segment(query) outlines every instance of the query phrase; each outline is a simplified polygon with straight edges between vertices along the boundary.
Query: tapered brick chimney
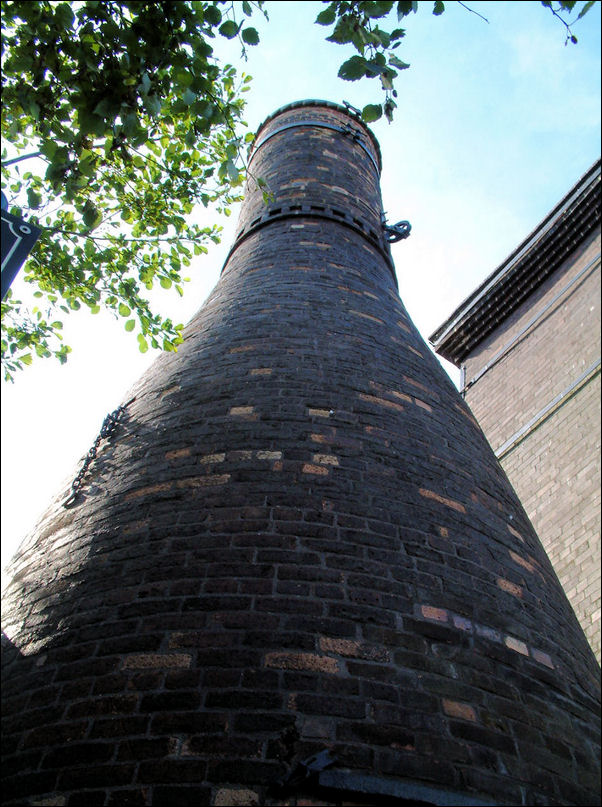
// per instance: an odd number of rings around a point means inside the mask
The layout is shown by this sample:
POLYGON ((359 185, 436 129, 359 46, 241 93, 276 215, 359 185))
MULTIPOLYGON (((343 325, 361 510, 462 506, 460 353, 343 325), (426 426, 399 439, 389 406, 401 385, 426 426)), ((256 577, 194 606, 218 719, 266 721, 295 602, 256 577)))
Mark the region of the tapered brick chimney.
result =
POLYGON ((4 600, 6 649, 3 671, 4 803, 38 805, 307 805, 312 804, 591 805, 599 803, 599 669, 550 564, 513 491, 471 413, 416 330, 399 299, 381 207, 379 147, 370 131, 342 106, 311 100, 276 111, 259 129, 250 162, 251 175, 267 181, 270 202, 250 179, 237 235, 217 287, 188 327, 179 352, 162 355, 125 398, 132 401, 84 476, 82 490, 64 506, 64 489, 16 556, 4 600))

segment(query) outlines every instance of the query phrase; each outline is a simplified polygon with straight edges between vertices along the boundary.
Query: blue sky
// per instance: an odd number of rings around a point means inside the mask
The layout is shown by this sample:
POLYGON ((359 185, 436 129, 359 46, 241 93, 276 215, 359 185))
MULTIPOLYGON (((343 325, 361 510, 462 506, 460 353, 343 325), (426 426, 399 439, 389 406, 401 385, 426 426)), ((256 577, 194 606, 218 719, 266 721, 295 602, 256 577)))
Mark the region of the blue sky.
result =
MULTIPOLYGON (((392 126, 381 120, 372 126, 383 152, 382 198, 390 220, 410 219, 412 236, 393 247, 401 297, 425 339, 478 284, 520 243, 600 155, 600 2, 573 28, 580 44, 564 46, 564 28, 539 2, 473 2, 469 6, 489 20, 488 24, 456 3, 446 3, 446 13, 434 18, 431 2, 420 2, 418 13, 404 20, 407 35, 397 54, 412 66, 397 78, 399 108, 392 126)), ((65 337, 74 350, 66 367, 52 361, 37 361, 12 385, 2 382, 2 545, 4 565, 65 479, 73 477, 107 413, 124 401, 128 389, 155 357, 138 353, 136 340, 123 332, 123 321, 79 311, 67 319, 65 337)), ((322 6, 321 2, 266 2, 270 23, 255 18, 262 44, 249 50, 249 62, 240 65, 238 45, 216 40, 221 55, 253 76, 246 117, 252 131, 279 106, 305 98, 318 98, 360 106, 380 99, 376 82, 342 82, 336 75, 339 65, 354 51, 324 41, 326 30, 312 23, 322 6)), ((155 299, 162 311, 184 323, 194 314, 217 280, 234 231, 237 212, 224 223, 223 243, 197 262, 183 299, 165 292, 155 299)), ((18 280, 14 291, 26 296, 18 280)), ((459 375, 446 366, 455 382, 459 375)))

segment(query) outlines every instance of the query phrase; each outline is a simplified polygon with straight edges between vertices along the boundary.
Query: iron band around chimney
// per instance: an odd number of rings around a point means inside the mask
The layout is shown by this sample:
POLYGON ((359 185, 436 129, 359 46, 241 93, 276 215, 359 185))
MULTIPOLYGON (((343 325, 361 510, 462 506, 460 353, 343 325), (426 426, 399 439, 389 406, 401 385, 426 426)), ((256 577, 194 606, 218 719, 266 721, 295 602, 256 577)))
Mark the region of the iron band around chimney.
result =
POLYGON ((373 229, 366 226, 361 220, 338 208, 312 204, 294 204, 292 205, 279 205, 267 208, 264 214, 252 220, 247 227, 242 229, 236 234, 234 242, 223 264, 222 272, 234 252, 250 235, 274 221, 298 217, 316 219, 323 219, 336 222, 358 233, 380 252, 386 262, 397 288, 397 279, 393 262, 387 241, 383 236, 383 232, 378 233, 373 229))
POLYGON ((259 149, 267 142, 276 135, 291 129, 308 126, 327 129, 343 134, 345 136, 351 136, 354 141, 368 156, 377 173, 380 177, 380 170, 377 162, 372 154, 364 142, 364 136, 362 132, 354 127, 350 123, 345 126, 339 126, 325 122, 308 119, 300 120, 282 126, 270 132, 255 145, 249 159, 249 165, 259 149))

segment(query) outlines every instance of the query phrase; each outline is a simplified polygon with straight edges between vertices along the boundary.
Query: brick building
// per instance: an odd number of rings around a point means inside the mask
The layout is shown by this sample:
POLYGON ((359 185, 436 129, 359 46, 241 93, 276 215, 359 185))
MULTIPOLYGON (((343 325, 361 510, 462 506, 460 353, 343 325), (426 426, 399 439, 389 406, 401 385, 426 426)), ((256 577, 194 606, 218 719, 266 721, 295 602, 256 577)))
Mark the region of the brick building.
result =
POLYGON ((266 207, 260 189, 250 182, 233 246, 216 289, 187 327, 178 354, 162 354, 126 396, 121 420, 74 494, 62 489, 13 560, 11 582, 4 594, 3 733, 3 795, 6 805, 220 805, 599 804, 600 685, 595 657, 526 515, 475 419, 410 320, 398 294, 379 188, 380 152, 373 134, 352 113, 334 103, 305 101, 282 108, 260 126, 250 159, 252 173, 265 179, 274 197, 266 207))
POLYGON ((576 184, 524 242, 450 316, 430 338, 438 353, 461 368, 461 390, 520 498, 548 554, 591 645, 600 660, 600 160, 576 184))

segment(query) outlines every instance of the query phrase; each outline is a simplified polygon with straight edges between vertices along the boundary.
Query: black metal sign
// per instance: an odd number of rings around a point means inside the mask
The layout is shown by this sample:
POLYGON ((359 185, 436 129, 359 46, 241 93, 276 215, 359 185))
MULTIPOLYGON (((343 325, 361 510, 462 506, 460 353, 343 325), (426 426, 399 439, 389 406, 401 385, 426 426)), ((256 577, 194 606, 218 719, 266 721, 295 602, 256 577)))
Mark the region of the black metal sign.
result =
POLYGON ((3 300, 14 279, 34 245, 40 234, 40 229, 11 214, 3 208, 1 214, 1 254, 2 258, 1 269, 1 294, 3 300))

